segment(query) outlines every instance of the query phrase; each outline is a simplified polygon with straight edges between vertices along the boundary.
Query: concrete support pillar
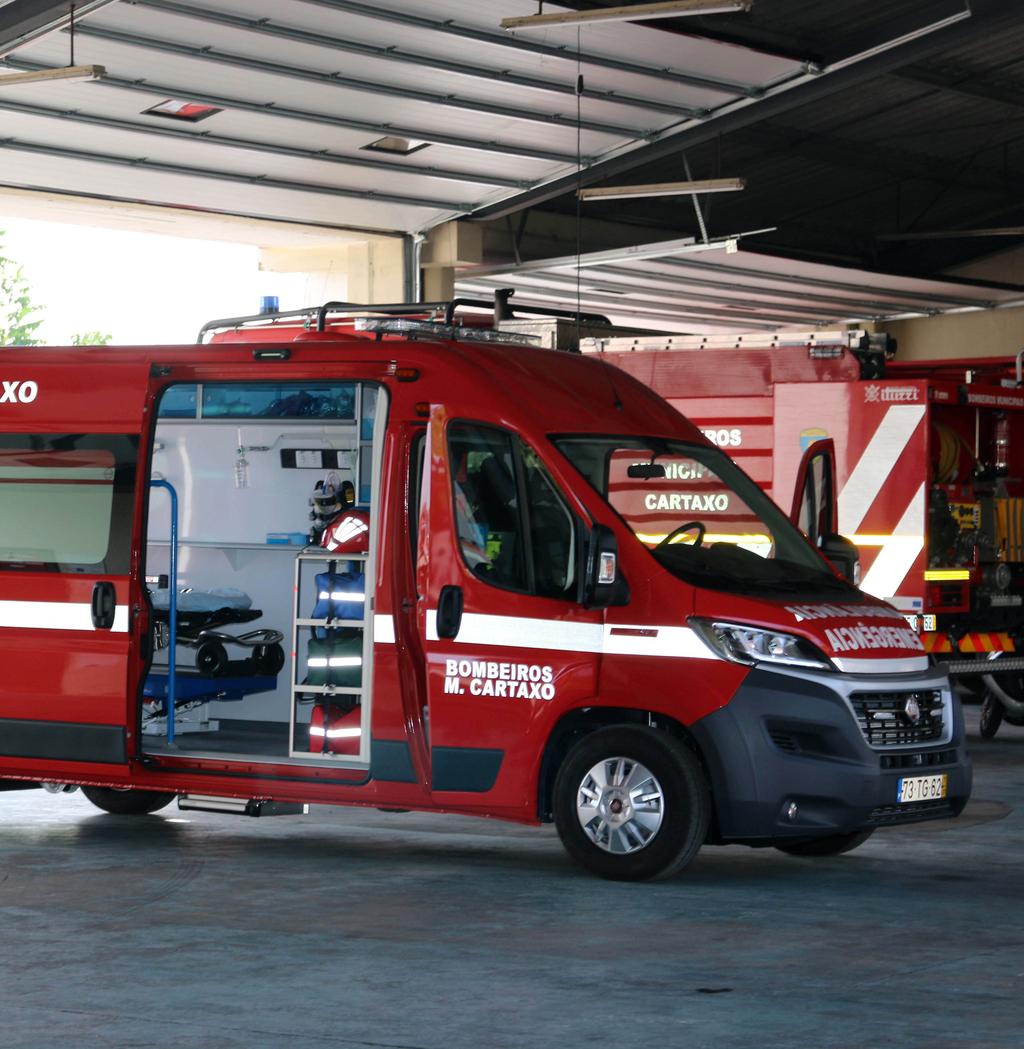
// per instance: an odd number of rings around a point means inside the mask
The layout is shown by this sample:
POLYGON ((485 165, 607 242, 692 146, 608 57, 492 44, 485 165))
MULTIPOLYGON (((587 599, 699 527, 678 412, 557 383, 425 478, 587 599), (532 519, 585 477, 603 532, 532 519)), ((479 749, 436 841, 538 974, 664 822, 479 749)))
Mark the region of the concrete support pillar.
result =
POLYGON ((454 297, 454 285, 457 269, 481 264, 483 257, 483 230, 480 225, 462 221, 451 221, 431 230, 422 244, 420 255, 420 264, 423 276, 422 296, 425 301, 446 301, 454 297))
POLYGON ((455 270, 450 267, 433 267, 423 270, 422 281, 422 295, 423 301, 448 301, 454 297, 455 270))

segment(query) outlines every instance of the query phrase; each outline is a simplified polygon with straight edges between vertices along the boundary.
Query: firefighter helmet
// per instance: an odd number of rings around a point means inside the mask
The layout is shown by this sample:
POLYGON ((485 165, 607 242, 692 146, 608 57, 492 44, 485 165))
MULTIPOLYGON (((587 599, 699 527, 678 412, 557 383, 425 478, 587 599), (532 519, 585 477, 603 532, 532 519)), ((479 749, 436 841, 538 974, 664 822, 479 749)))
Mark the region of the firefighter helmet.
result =
POLYGON ((348 509, 339 514, 325 529, 320 542, 322 547, 331 553, 348 554, 367 553, 369 546, 369 531, 370 527, 369 514, 364 511, 356 509, 348 509))

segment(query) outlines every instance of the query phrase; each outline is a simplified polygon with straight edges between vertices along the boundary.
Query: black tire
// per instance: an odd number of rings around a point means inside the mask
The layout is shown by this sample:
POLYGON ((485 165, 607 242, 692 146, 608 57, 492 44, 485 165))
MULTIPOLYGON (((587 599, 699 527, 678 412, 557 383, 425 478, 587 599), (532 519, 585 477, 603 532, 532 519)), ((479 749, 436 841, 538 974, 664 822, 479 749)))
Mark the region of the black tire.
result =
POLYGON ((554 784, 553 801, 554 820, 562 843, 572 858, 595 874, 608 879, 628 881, 666 878, 678 872, 692 860, 706 839, 711 811, 711 801, 703 770, 697 756, 680 741, 666 733, 649 728, 624 725, 597 730, 575 743, 561 765, 554 784), (589 772, 601 763, 619 758, 648 769, 661 787, 661 822, 645 843, 626 853, 613 853, 595 842, 583 827, 576 805, 589 772))
POLYGON ((227 666, 228 660, 227 651, 222 643, 212 640, 208 640, 201 643, 196 650, 195 661, 196 667, 202 674, 212 677, 219 676, 227 666))
POLYGON ((257 645, 253 651, 253 658, 256 670, 259 674, 269 676, 277 675, 283 668, 285 664, 285 654, 281 644, 257 645))
POLYGON ((173 793, 129 789, 121 790, 109 788, 83 786, 82 792, 89 801, 99 808, 109 813, 120 815, 140 815, 152 813, 169 805, 177 795, 173 793))
POLYGON ((982 738, 987 739, 993 739, 996 735, 1004 717, 1004 710, 1003 706, 996 697, 988 692, 982 704, 979 720, 979 731, 982 738))
POLYGON ((866 828, 858 831, 817 838, 778 842, 774 845, 778 850, 790 855, 804 857, 821 857, 834 856, 849 852, 857 848, 869 839, 874 832, 874 828, 866 828))

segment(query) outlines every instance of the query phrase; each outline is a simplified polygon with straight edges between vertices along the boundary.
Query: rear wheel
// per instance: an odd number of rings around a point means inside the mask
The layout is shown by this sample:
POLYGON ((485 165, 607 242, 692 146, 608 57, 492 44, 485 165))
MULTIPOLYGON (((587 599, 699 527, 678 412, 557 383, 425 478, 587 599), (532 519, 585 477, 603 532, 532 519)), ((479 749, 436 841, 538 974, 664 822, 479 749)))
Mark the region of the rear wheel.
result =
POLYGON ((169 805, 177 796, 173 793, 128 789, 120 790, 111 788, 93 787, 86 786, 81 789, 88 800, 101 809, 112 814, 125 815, 140 815, 154 812, 169 805))
POLYGON ((790 855, 806 857, 820 857, 840 855, 857 848, 871 837, 875 828, 867 828, 854 832, 818 838, 776 843, 775 848, 790 855))
POLYGON ((208 640, 201 643, 196 650, 195 661, 197 669, 204 675, 213 677, 221 674, 227 666, 228 658, 225 646, 220 642, 213 640, 208 640))
POLYGON ((278 674, 285 665, 285 655, 281 644, 257 645, 253 651, 253 659, 257 672, 262 675, 272 676, 278 674))
POLYGON ((669 877, 691 861, 705 840, 710 818, 710 799, 703 771, 696 756, 679 739, 649 728, 622 726, 597 730, 576 743, 561 765, 554 785, 553 808, 557 830, 565 848, 578 863, 602 877, 620 880, 640 880, 669 877))
POLYGON ((981 736, 986 739, 991 739, 995 737, 1003 720, 1004 708, 996 697, 989 693, 985 698, 982 704, 979 721, 979 731, 981 736))

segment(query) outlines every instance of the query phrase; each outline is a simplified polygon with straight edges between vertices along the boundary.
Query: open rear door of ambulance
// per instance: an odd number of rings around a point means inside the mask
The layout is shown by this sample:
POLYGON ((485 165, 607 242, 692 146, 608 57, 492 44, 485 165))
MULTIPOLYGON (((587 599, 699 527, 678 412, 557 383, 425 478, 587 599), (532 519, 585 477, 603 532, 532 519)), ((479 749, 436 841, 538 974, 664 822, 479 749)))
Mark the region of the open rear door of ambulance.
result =
POLYGON ((836 475, 836 455, 834 443, 829 437, 813 441, 805 451, 798 470, 790 519, 808 538, 844 577, 855 584, 859 582, 859 556, 856 546, 838 533, 838 505, 836 475))
POLYGON ((0 668, 0 776, 63 782, 100 778, 115 783, 126 778, 132 702, 140 668, 132 657, 133 631, 140 632, 141 593, 130 569, 138 564, 139 460, 149 394, 149 364, 122 350, 123 362, 110 350, 48 351, 0 349, 0 668))

